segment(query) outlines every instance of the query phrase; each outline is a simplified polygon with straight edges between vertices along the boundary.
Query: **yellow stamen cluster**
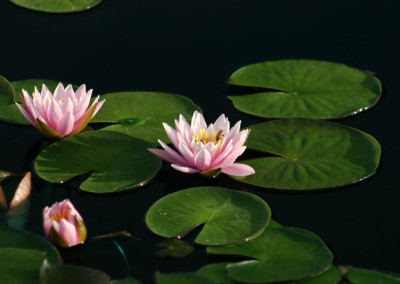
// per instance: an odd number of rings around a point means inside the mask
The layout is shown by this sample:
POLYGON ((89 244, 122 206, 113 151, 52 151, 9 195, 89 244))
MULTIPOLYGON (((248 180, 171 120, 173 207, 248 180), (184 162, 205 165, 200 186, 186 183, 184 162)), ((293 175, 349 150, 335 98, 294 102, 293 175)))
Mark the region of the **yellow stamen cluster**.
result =
POLYGON ((208 135, 207 130, 203 128, 198 134, 196 133, 194 133, 193 138, 194 139, 196 143, 201 141, 204 145, 205 145, 210 142, 213 142, 216 146, 218 143, 218 146, 221 142, 222 136, 223 138, 222 130, 216 132, 215 133, 213 129, 208 137, 208 135))
POLYGON ((51 215, 51 220, 58 222, 60 222, 61 219, 65 219, 68 220, 69 216, 69 211, 61 211, 56 214, 52 216, 51 215))

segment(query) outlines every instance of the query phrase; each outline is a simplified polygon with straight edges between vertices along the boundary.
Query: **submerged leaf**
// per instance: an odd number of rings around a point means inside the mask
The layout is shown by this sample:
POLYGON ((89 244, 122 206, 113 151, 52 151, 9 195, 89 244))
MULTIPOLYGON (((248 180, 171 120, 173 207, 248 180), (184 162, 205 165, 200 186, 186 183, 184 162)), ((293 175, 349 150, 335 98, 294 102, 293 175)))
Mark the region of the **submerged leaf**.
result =
POLYGON ((59 264, 61 260, 59 253, 49 242, 35 234, 26 231, 13 229, 4 227, 0 227, 0 283, 26 284, 31 283, 38 283, 39 277, 39 271, 42 264, 45 259, 52 264, 59 264))
POLYGON ((114 240, 119 241, 117 242, 123 241, 127 239, 132 238, 132 236, 129 232, 123 231, 118 231, 120 232, 116 232, 102 235, 94 237, 91 239, 95 239, 112 240, 110 241, 114 240))
POLYGON ((158 272, 156 272, 156 278, 157 284, 182 284, 186 283, 195 284, 219 284, 213 280, 206 277, 205 276, 190 272, 170 273, 162 274, 158 272))
POLYGON ((42 266, 40 270, 40 284, 55 284, 53 283, 62 284, 111 284, 109 276, 102 272, 94 269, 80 266, 66 265, 50 265, 45 261, 42 266))
POLYGON ((177 239, 166 239, 157 244, 158 249, 159 248, 156 252, 157 255, 163 257, 168 256, 177 258, 181 258, 186 256, 192 253, 195 249, 191 244, 183 240, 177 239))

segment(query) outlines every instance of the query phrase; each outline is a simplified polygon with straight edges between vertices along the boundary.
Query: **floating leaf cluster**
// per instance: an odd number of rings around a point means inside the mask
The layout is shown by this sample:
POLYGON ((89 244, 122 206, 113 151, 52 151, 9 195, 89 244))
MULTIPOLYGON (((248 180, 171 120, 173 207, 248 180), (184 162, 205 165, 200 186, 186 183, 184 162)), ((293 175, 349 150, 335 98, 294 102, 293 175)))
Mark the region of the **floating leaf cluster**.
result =
MULTIPOLYGON (((255 174, 242 178, 232 177, 243 183, 263 188, 306 190, 340 186, 360 181, 374 174, 380 161, 381 148, 376 140, 364 132, 339 124, 314 119, 336 118, 355 114, 376 104, 381 95, 381 86, 377 77, 342 64, 308 60, 283 60, 256 64, 244 67, 233 73, 228 82, 232 86, 248 87, 262 91, 242 96, 229 96, 236 108, 252 115, 269 118, 286 118, 248 126, 251 131, 246 146, 262 156, 241 162, 255 168, 255 174)), ((194 272, 172 273, 155 273, 156 283, 263 283, 308 284, 339 283, 343 277, 351 283, 366 283, 371 279, 383 283, 400 283, 399 277, 378 272, 333 265, 333 255, 321 239, 313 233, 299 228, 284 227, 271 219, 271 212, 266 202, 254 194, 217 187, 194 187, 173 193, 159 200, 148 210, 145 221, 151 232, 166 238, 182 238, 197 227, 198 234, 194 240, 197 246, 205 246, 208 255, 235 256, 238 261, 212 263, 194 272)), ((147 151, 159 139, 167 139, 162 123, 172 124, 181 114, 185 119, 202 110, 189 99, 177 94, 149 92, 121 92, 101 95, 107 101, 91 123, 108 124, 100 130, 83 132, 50 144, 39 153, 34 162, 35 172, 45 181, 63 183, 83 174, 86 179, 78 186, 81 190, 93 193, 113 193, 145 185, 161 170, 161 160, 147 151)), ((105 274, 99 271, 79 266, 62 265, 58 252, 50 243, 30 233, 0 226, 0 275, 0 282, 27 283, 139 283, 133 278, 113 281, 105 274)), ((8 123, 27 124, 14 103, 20 101, 18 96, 23 89, 32 92, 34 87, 45 83, 51 90, 58 82, 43 80, 24 80, 11 83, 0 75, 0 120, 8 123)), ((191 243, 169 239, 162 242, 156 252, 161 256, 184 257, 194 251, 191 243)), ((49 5, 49 12, 65 12, 82 9, 100 1, 68 1, 67 10, 54 11, 49 5)), ((40 10, 44 1, 11 1, 17 4, 40 10)), ((116 235, 111 234, 109 238, 115 241, 116 235)))

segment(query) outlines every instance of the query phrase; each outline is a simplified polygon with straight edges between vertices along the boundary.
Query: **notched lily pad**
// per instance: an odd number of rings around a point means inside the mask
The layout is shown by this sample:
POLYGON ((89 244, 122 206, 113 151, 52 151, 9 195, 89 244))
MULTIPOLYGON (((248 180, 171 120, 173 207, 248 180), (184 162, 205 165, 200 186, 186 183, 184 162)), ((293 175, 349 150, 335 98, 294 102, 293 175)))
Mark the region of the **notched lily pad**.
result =
POLYGON ((380 162, 381 148, 378 142, 371 136, 358 130, 332 122, 302 119, 287 119, 267 122, 249 126, 252 131, 246 143, 248 148, 278 155, 280 157, 266 157, 243 161, 254 168, 255 174, 240 179, 241 182, 268 188, 301 190, 333 187, 358 182, 374 174, 380 162))
POLYGON ((146 215, 146 223, 150 230, 161 236, 170 238, 175 237, 181 237, 198 226, 205 224, 201 231, 195 240, 196 243, 206 245, 222 245, 241 242, 254 238, 261 234, 270 221, 271 213, 269 207, 262 199, 255 195, 243 192, 235 191, 217 187, 197 187, 183 190, 169 195, 157 201, 149 210, 146 215))
POLYGON ((143 185, 155 176, 161 167, 161 160, 149 153, 146 149, 154 145, 144 141, 118 132, 106 131, 102 130, 82 133, 64 139, 54 143, 42 151, 35 160, 34 166, 37 173, 40 177, 50 182, 61 182, 66 181, 76 176, 87 173, 91 173, 88 179, 81 184, 80 189, 90 192, 97 193, 108 193, 115 192, 138 186, 143 185))
POLYGON ((243 67, 233 73, 227 82, 232 85, 270 89, 263 92, 241 96, 229 96, 237 109, 246 113, 258 116, 272 118, 307 118, 322 119, 337 118, 355 114, 372 107, 378 102, 382 92, 380 81, 369 73, 338 63, 302 59, 300 60, 285 60, 271 61, 254 64, 243 67))
POLYGON ((212 247, 207 247, 207 252, 213 254, 235 255, 246 256, 253 259, 229 264, 226 267, 230 278, 237 281, 248 283, 269 283, 285 281, 293 281, 317 275, 328 269, 331 265, 333 258, 332 254, 319 237, 308 231, 302 229, 285 227, 283 228, 268 228, 258 237, 252 240, 236 245, 212 247))
POLYGON ((0 227, 0 283, 9 283, 22 284, 39 283, 39 270, 44 260, 46 260, 50 263, 55 265, 61 262, 60 256, 57 250, 46 240, 32 233, 25 231, 13 229, 5 227, 0 227))
POLYGON ((342 273, 346 279, 352 283, 357 284, 374 284, 378 283, 383 284, 400 284, 400 276, 398 277, 385 273, 373 270, 362 269, 350 267, 341 267, 342 273))
POLYGON ((87 10, 99 4, 103 0, 9 0, 13 3, 17 5, 28 9, 42 12, 53 13, 69 13, 83 11, 87 10))
POLYGON ((191 117, 196 110, 201 112, 201 109, 188 98, 180 95, 167 93, 155 92, 121 92, 105 94, 100 97, 107 100, 102 107, 101 111, 90 121, 92 122, 113 123, 114 124, 103 129, 122 132, 137 138, 152 142, 157 143, 158 139, 165 140, 169 140, 162 125, 163 121, 174 126, 174 120, 179 118, 180 113, 187 118, 191 117))
POLYGON ((229 278, 228 271, 226 267, 227 265, 232 263, 226 262, 218 262, 220 263, 215 263, 209 264, 201 268, 197 271, 197 274, 203 275, 218 282, 218 283, 225 284, 240 284, 240 282, 233 280, 229 278))

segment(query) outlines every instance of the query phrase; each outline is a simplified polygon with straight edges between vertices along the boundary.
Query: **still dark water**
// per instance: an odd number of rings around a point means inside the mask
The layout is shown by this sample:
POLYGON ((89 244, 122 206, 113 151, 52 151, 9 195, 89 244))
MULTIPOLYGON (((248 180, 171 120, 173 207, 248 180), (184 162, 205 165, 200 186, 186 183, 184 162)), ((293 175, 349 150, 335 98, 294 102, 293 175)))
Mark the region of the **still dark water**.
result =
MULTIPOLYGON (((87 12, 67 15, 51 15, 34 12, 17 7, 6 1, 0 1, 0 74, 12 81, 34 78, 48 79, 86 85, 94 90, 95 95, 110 92, 136 90, 178 93, 190 98, 203 109, 207 121, 212 122, 223 112, 233 121, 242 120, 242 125, 246 126, 262 120, 247 116, 235 110, 227 97, 229 90, 224 82, 233 71, 242 66, 262 61, 291 58, 304 58, 340 62, 359 69, 373 71, 382 82, 385 91, 380 102, 372 110, 338 121, 373 135, 382 145, 381 164, 375 176, 357 184, 334 189, 300 193, 262 189, 240 184, 224 176, 209 180, 176 172, 166 165, 153 182, 143 187, 119 194, 95 195, 81 192, 67 186, 53 186, 36 178, 27 229, 42 235, 41 212, 43 207, 59 200, 69 197, 81 213, 87 225, 89 237, 122 230, 129 231, 135 238, 122 244, 134 276, 144 283, 151 283, 154 272, 193 271, 217 258, 208 256, 200 246, 194 253, 183 259, 159 258, 154 255, 154 247, 160 239, 149 231, 144 224, 144 214, 154 202, 165 195, 184 188, 205 185, 221 186, 255 193, 264 199, 271 207, 273 218, 284 225, 305 228, 319 235, 334 253, 336 264, 383 270, 400 273, 400 256, 399 125, 399 51, 400 3, 388 0, 376 1, 347 1, 341 0, 313 1, 266 0, 242 1, 160 1, 104 0, 102 4, 87 12)), ((21 127, 0 123, 0 170, 19 172, 29 170, 37 147, 44 136, 31 127, 21 127)), ((102 270, 114 278, 126 277, 127 270, 120 254, 112 243, 90 240, 85 247, 84 265, 102 270)))

